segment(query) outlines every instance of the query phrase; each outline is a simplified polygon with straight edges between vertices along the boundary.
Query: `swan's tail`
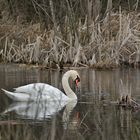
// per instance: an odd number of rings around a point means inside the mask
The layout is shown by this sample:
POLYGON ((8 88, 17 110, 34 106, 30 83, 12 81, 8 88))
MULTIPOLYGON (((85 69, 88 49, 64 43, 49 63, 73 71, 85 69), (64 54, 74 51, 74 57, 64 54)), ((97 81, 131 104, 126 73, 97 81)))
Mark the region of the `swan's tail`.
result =
POLYGON ((4 91, 4 92, 7 96, 13 100, 15 100, 15 96, 13 92, 8 91, 4 89, 0 89, 3 91, 4 91))
POLYGON ((8 97, 12 99, 12 100, 19 101, 29 101, 29 98, 31 100, 30 96, 27 94, 20 93, 16 92, 11 92, 4 89, 2 89, 8 97))

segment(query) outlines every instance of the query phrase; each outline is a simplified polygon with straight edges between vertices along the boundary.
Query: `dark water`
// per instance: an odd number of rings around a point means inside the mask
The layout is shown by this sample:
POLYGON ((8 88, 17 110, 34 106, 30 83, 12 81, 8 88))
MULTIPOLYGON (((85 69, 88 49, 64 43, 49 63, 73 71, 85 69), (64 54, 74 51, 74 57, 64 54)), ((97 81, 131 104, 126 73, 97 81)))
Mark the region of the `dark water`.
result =
MULTIPOLYGON (((2 114, 0 116, 0 140, 54 140, 113 140, 129 140, 140 139, 140 113, 139 109, 135 110, 129 109, 119 108, 113 104, 108 104, 112 101, 116 101, 119 97, 120 91, 120 81, 122 80, 125 91, 131 92, 132 97, 140 101, 140 69, 128 69, 106 70, 99 71, 91 69, 84 69, 80 68, 82 69, 77 69, 81 77, 81 90, 78 96, 78 104, 69 104, 65 106, 48 117, 42 119, 38 119, 34 120, 27 116, 23 115, 24 107, 20 104, 21 107, 18 112, 16 111, 10 111, 6 113, 3 113, 13 102, 0 90, 0 111, 2 114)), ((15 87, 31 83, 42 82, 50 84, 62 90, 61 80, 63 73, 68 70, 64 70, 61 72, 58 70, 41 70, 37 68, 10 66, 9 64, 8 66, 0 65, 0 88, 4 88, 10 90, 15 87)), ((32 104, 27 112, 32 114, 32 108, 36 105, 32 104)), ((18 107, 18 104, 13 104, 17 107, 18 107)), ((43 109, 43 107, 39 110, 43 109)))

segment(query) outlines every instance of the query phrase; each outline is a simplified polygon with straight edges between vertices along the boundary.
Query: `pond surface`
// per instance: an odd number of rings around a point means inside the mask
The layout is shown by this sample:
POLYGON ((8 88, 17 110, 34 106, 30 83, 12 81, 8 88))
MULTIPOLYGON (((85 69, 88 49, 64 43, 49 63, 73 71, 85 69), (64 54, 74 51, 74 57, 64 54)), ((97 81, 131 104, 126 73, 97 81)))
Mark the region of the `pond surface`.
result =
MULTIPOLYGON (((42 119, 37 113, 41 113, 44 109, 51 107, 55 108, 55 104, 47 103, 42 105, 39 104, 37 108, 40 110, 36 113, 32 111, 36 108, 36 103, 29 103, 27 113, 26 115, 24 106, 28 104, 22 103, 13 102, 0 90, 0 140, 43 140, 94 140, 92 139, 101 140, 123 140, 140 139, 140 110, 136 110, 121 108, 119 108, 113 104, 109 103, 118 99, 123 86, 124 91, 131 92, 132 97, 140 101, 140 69, 128 69, 106 70, 97 70, 82 68, 77 69, 81 77, 80 93, 78 93, 78 103, 71 103, 57 110, 51 112, 42 119), (32 118, 37 115, 36 119, 32 118)), ((25 67, 22 66, 20 67, 13 65, 0 65, 0 88, 3 88, 12 91, 12 88, 20 86, 31 83, 41 82, 50 84, 62 90, 61 80, 63 73, 67 71, 68 69, 62 71, 58 70, 41 70, 37 68, 25 67)))

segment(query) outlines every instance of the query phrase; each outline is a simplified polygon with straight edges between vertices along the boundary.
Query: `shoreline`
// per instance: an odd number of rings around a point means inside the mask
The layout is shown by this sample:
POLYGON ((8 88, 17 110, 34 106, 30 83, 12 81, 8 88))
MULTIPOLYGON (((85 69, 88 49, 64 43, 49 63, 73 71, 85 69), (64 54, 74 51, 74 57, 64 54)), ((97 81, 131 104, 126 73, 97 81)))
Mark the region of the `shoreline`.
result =
POLYGON ((17 63, 10 63, 0 62, 0 65, 3 66, 14 66, 18 67, 33 68, 38 68, 42 70, 49 69, 56 70, 75 69, 86 69, 84 68, 88 69, 101 70, 110 70, 123 69, 128 68, 132 69, 130 68, 139 69, 140 67, 140 65, 135 66, 133 63, 132 65, 128 64, 129 65, 124 64, 120 66, 112 67, 107 66, 109 67, 103 67, 91 66, 93 67, 86 65, 82 64, 84 65, 74 66, 71 64, 65 64, 61 67, 60 67, 57 65, 53 66, 49 66, 40 64, 33 64, 17 63))

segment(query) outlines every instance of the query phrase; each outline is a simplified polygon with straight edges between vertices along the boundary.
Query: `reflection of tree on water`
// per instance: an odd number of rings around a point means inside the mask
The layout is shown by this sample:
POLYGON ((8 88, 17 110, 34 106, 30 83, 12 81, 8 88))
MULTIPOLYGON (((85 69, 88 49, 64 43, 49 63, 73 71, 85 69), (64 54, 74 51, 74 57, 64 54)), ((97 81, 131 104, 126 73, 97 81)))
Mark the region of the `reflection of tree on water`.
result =
POLYGON ((71 102, 68 104, 67 104, 63 114, 62 121, 63 119, 63 126, 64 130, 63 134, 62 139, 70 139, 75 140, 73 139, 80 140, 84 139, 84 138, 79 131, 80 119, 79 112, 74 112, 74 114, 73 112, 74 116, 71 115, 71 112, 74 107, 76 104, 77 103, 71 102))
POLYGON ((78 104, 77 109, 78 107, 80 112, 81 112, 80 119, 81 120, 79 128, 80 132, 84 137, 86 139, 91 139, 91 138, 95 139, 116 140, 130 140, 134 138, 138 139, 140 132, 139 125, 139 121, 138 121, 135 119, 133 119, 135 115, 135 112, 134 112, 130 109, 119 108, 115 106, 109 106, 111 105, 104 106, 100 103, 95 102, 92 104, 78 104), (85 106, 84 111, 81 111, 83 108, 85 106))
MULTIPOLYGON (((11 132, 14 133, 21 133, 21 135, 23 135, 21 131, 22 127, 25 127, 25 129, 29 129, 30 132, 31 130, 31 135, 39 137, 43 137, 49 139, 56 139, 56 137, 58 137, 57 139, 61 138, 62 136, 65 140, 68 137, 81 137, 80 133, 78 131, 78 125, 79 121, 76 114, 76 116, 71 115, 72 110, 73 110, 77 103, 77 101, 73 102, 70 102, 65 105, 67 106, 60 104, 59 105, 55 102, 51 103, 50 102, 42 104, 44 103, 43 102, 39 103, 33 102, 26 103, 28 102, 16 102, 10 105, 9 108, 6 109, 4 113, 9 113, 14 111, 17 115, 18 119, 17 120, 17 124, 15 121, 15 125, 11 127, 20 127, 20 129, 15 132, 11 132), (61 112, 62 114, 62 118, 60 117, 61 112), (33 132, 36 131, 39 130, 39 132, 33 132), (61 109, 65 108, 64 109, 64 110, 61 109), (71 136, 69 135, 72 134, 71 136)), ((27 137, 25 136, 21 136, 25 139, 27 137)), ((11 135, 16 135, 14 134, 13 134, 11 135)))
MULTIPOLYGON (((116 106, 110 105, 104 106, 98 97, 100 97, 102 91, 109 94, 104 98, 108 100, 117 100, 119 96, 119 89, 120 79, 122 79, 124 83, 128 80, 128 82, 132 84, 132 95, 139 98, 139 94, 140 86, 139 87, 140 79, 139 77, 140 73, 139 69, 132 69, 128 71, 128 69, 108 71, 96 71, 87 69, 79 70, 82 77, 81 83, 81 87, 80 102, 86 102, 84 103, 78 103, 72 111, 69 116, 69 120, 65 128, 63 123, 62 117, 65 107, 57 113, 56 113, 49 118, 45 120, 38 121, 34 121, 21 119, 21 116, 18 116, 15 121, 15 113, 12 112, 4 116, 6 121, 2 124, 0 120, 0 135, 2 138, 2 140, 8 140, 12 139, 17 140, 46 140, 53 139, 60 140, 64 139, 68 140, 70 139, 74 140, 79 138, 81 140, 81 135, 87 140, 135 140, 140 139, 140 112, 134 112, 130 109, 117 108, 116 106), (78 119, 76 118, 77 110, 80 114, 78 119), (127 80, 127 74, 130 77, 127 80)), ((48 70, 41 71, 33 69, 19 68, 17 70, 7 67, 0 70, 1 79, 0 86, 3 87, 10 88, 17 85, 22 85, 28 83, 39 81, 49 83, 61 89, 61 83, 59 79, 62 77, 60 71, 48 70), (40 71, 40 80, 37 76, 40 71)), ((1 104, 0 109, 1 111, 10 103, 8 102, 6 103, 4 102, 7 98, 1 94, 0 102, 1 104)))
POLYGON ((131 135, 132 127, 132 110, 126 109, 126 110, 122 108, 120 108, 118 113, 119 117, 118 116, 119 120, 117 121, 119 121, 118 125, 119 125, 121 133, 120 132, 121 135, 124 139, 131 135))
MULTIPOLYGON (((63 139, 65 140, 70 139, 74 140, 75 139, 79 140, 86 139, 92 139, 119 140, 123 139, 124 140, 129 140, 134 138, 138 139, 138 134, 140 134, 139 128, 139 124, 137 120, 133 120, 132 117, 136 114, 133 114, 132 110, 126 110, 123 108, 116 108, 116 106, 103 106, 96 102, 92 104, 84 104, 78 103, 76 107, 75 109, 75 107, 76 103, 70 103, 65 106, 64 109, 53 115, 45 120, 35 120, 37 121, 19 119, 17 120, 17 125, 15 122, 15 125, 10 125, 0 126, 1 134, 6 136, 7 134, 14 138, 14 140, 19 140, 17 139, 26 140, 27 138, 35 140, 42 139, 55 139, 59 140, 63 139), (61 116, 62 113, 62 118, 61 116)), ((27 115, 26 118, 27 119, 27 115)))

